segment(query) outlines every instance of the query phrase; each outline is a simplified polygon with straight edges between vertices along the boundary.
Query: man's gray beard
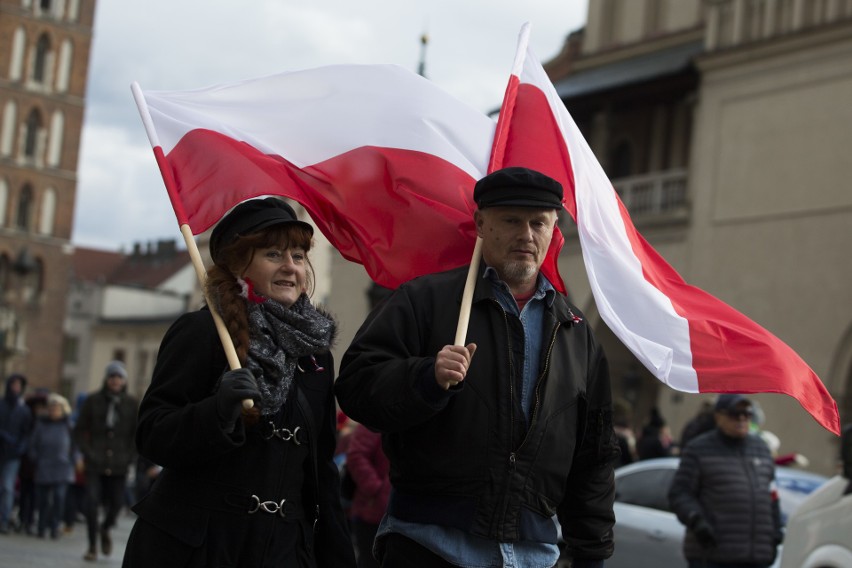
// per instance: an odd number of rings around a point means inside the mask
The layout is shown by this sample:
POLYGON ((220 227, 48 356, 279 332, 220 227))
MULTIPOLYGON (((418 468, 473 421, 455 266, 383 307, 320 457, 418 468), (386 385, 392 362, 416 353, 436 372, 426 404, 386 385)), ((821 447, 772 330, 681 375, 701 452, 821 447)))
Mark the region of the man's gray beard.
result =
POLYGON ((516 284, 522 284, 528 282, 537 276, 538 270, 536 265, 521 261, 508 261, 503 265, 502 278, 506 283, 511 285, 516 284))

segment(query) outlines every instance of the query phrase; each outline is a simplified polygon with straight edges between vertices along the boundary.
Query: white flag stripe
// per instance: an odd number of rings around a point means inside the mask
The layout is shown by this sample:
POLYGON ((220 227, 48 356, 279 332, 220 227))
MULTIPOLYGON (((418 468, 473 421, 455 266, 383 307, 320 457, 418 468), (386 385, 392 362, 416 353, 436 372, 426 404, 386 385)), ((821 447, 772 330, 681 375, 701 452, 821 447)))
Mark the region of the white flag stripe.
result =
POLYGON ((495 124, 493 120, 452 97, 429 81, 397 65, 339 65, 282 74, 191 91, 145 91, 144 95, 164 153, 168 154, 186 133, 194 129, 208 129, 247 143, 263 152, 285 156, 297 167, 304 168, 360 147, 373 146, 419 151, 437 156, 455 165, 477 180, 486 173, 495 124))
POLYGON ((612 185, 562 102, 533 52, 529 48, 521 82, 536 86, 545 94, 568 147, 574 176, 578 231, 586 269, 597 307, 602 318, 621 341, 658 379, 678 390, 689 392, 699 392, 697 375, 692 366, 688 321, 676 313, 670 299, 645 279, 641 263, 634 253, 625 229, 612 185))

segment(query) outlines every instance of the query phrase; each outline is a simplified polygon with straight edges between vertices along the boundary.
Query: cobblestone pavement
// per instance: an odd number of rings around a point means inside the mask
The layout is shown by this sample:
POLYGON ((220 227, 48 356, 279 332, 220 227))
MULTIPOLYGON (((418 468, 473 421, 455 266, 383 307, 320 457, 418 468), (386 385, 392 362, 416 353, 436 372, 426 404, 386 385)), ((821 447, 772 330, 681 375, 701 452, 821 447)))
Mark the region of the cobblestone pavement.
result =
POLYGON ((112 554, 108 557, 100 555, 95 562, 85 562, 82 558, 88 547, 85 524, 81 522, 75 524, 71 533, 62 535, 55 540, 49 538, 41 539, 36 537, 14 532, 0 536, 0 568, 74 568, 121 567, 126 542, 135 518, 133 513, 123 512, 119 517, 117 526, 111 531, 113 546, 112 554))

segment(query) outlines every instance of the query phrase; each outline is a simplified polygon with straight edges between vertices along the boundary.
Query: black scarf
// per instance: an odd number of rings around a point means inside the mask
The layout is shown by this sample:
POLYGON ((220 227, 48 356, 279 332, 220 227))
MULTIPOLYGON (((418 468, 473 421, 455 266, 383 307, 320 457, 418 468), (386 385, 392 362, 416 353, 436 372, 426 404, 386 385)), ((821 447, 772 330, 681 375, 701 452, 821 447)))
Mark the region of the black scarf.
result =
POLYGON ((247 298, 250 341, 246 366, 256 378, 261 395, 261 416, 272 417, 285 403, 294 383, 293 379, 299 358, 328 350, 333 341, 336 331, 336 324, 331 316, 315 308, 304 293, 289 309, 270 298, 258 303, 247 298))

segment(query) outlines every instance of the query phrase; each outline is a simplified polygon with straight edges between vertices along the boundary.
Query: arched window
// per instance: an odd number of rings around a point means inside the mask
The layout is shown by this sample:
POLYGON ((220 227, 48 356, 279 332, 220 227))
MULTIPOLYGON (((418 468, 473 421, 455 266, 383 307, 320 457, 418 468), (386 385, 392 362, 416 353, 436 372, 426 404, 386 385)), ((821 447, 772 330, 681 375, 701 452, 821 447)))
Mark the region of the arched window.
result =
POLYGON ((52 167, 58 167, 60 163, 62 146, 63 146, 64 124, 64 112, 56 110, 51 117, 50 134, 48 140, 47 164, 52 167))
POLYGON ((0 227, 5 226, 6 224, 6 218, 7 206, 9 195, 8 184, 6 180, 0 177, 0 227))
POLYGON ((9 157, 12 153, 14 138, 14 134, 16 130, 17 122, 17 106, 14 100, 8 100, 3 110, 2 125, 2 132, 0 132, 0 155, 9 157))
POLYGON ((50 41, 46 34, 42 34, 39 38, 36 45, 35 57, 32 76, 33 80, 39 83, 44 83, 46 79, 50 49, 50 41))
POLYGON ((59 92, 67 92, 70 80, 71 72, 73 49, 73 45, 69 39, 64 39, 61 45, 59 54, 58 73, 56 81, 56 90, 59 92))
POLYGON ((15 30, 13 37, 10 56, 10 62, 9 79, 12 81, 19 81, 22 76, 24 61, 24 57, 26 37, 26 33, 21 26, 15 30))
POLYGON ((46 13, 50 11, 52 3, 51 0, 39 0, 39 3, 41 12, 46 13))
POLYGON ((9 286, 10 270, 10 261, 8 256, 3 252, 0 256, 0 298, 2 298, 9 286))
POLYGON ((16 219, 16 227, 23 230, 29 230, 31 225, 33 201, 34 197, 32 187, 29 185, 25 185, 22 189, 19 198, 16 219))
POLYGON ((54 231, 54 226, 57 200, 56 191, 52 188, 47 188, 43 194, 40 212, 38 232, 43 235, 52 235, 54 231))
POLYGON ((38 135, 42 125, 42 121, 40 113, 34 108, 30 113, 26 121, 25 127, 24 150, 24 156, 31 158, 35 158, 38 144, 38 135))

